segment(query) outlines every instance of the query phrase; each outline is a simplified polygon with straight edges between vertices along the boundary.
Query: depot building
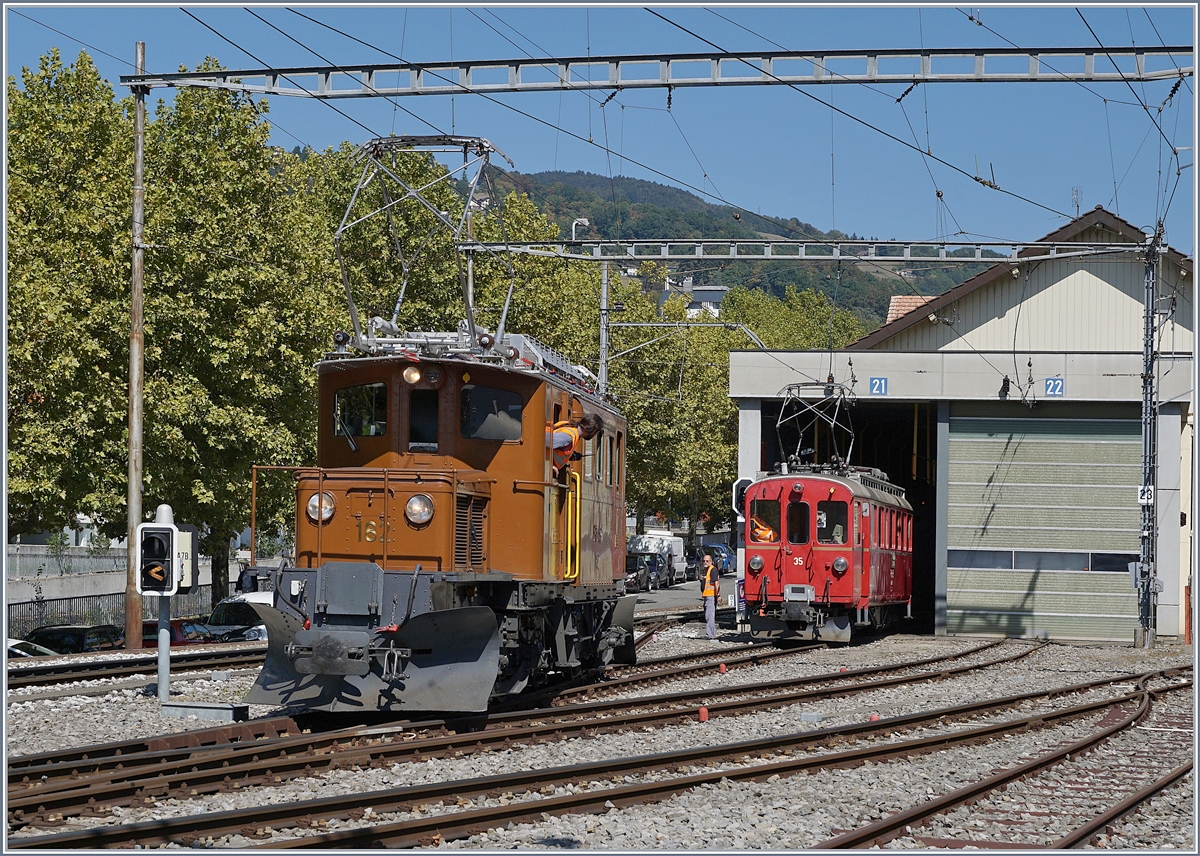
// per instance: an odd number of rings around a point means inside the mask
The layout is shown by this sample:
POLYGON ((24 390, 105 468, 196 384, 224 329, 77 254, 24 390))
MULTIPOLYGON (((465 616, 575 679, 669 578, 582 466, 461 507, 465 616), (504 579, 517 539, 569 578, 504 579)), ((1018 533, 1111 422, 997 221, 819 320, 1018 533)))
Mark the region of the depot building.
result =
MULTIPOLYGON (((944 633, 1132 642, 1139 626, 1137 593, 1128 565, 1139 560, 1142 510, 1142 396, 1146 253, 1056 253, 1030 246, 933 299, 914 297, 892 302, 896 312, 882 328, 838 351, 742 351, 731 353, 730 392, 740 411, 738 477, 749 479, 770 471, 798 452, 824 462, 835 447, 855 465, 878 467, 903 489, 914 509, 913 613, 921 630, 944 633), (784 407, 788 387, 817 402, 827 395, 821 384, 831 375, 852 392, 853 449, 818 422, 809 430, 784 407)), ((1184 636, 1191 568, 1193 260, 1166 246, 1153 272, 1156 290, 1154 325, 1157 455, 1156 512, 1157 636, 1184 636)), ((1039 242, 1146 243, 1149 237, 1132 224, 1099 207, 1046 236, 1039 242)))

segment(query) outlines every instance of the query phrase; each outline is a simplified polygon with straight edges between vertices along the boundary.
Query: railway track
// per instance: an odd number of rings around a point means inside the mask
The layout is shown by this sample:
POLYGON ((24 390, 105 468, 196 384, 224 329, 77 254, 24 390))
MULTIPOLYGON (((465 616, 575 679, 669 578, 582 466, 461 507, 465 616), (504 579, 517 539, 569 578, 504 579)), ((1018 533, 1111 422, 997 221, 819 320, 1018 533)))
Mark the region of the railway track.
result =
MULTIPOLYGON (((1148 690, 1149 677, 1141 678, 1137 692, 1126 697, 1132 703, 1114 707, 1095 733, 1081 740, 1068 742, 973 784, 816 845, 819 850, 881 846, 896 839, 905 839, 919 847, 952 848, 1066 848, 1084 845, 1119 818, 1131 812, 1190 772, 1194 722, 1189 708, 1186 718, 1177 714, 1155 715, 1151 707, 1157 693, 1148 690), (1143 747, 1123 747, 1117 737, 1132 727, 1150 728, 1161 734, 1152 752, 1143 747), (1003 830, 981 838, 979 828, 1003 830), (918 828, 932 825, 938 829, 927 834, 918 828), (1095 806, 1099 801, 1106 807, 1097 814, 1095 806), (1107 752, 1097 749, 1108 742, 1107 752)), ((1190 680, 1167 691, 1176 691, 1192 687, 1190 680)))
MULTIPOLYGON (((490 828, 566 814, 602 813, 610 809, 658 801, 719 780, 760 781, 954 749, 1107 712, 1090 736, 994 776, 970 790, 977 796, 1030 772, 1058 764, 1063 757, 1103 743, 1143 719, 1155 696, 1190 688, 1190 681, 1172 680, 1190 667, 1138 675, 1125 675, 886 719, 732 744, 457 781, 368 792, 281 805, 261 805, 242 810, 177 817, 115 827, 111 825, 50 835, 8 838, 10 848, 118 847, 210 843, 217 837, 240 835, 253 839, 269 838, 275 830, 291 830, 304 837, 265 842, 262 846, 275 849, 320 848, 410 847, 465 837, 490 828), (1134 689, 1029 716, 955 729, 942 727, 955 719, 991 715, 1014 705, 1124 684, 1138 681, 1134 689), (937 732, 895 741, 896 733, 937 724, 937 732), (644 780, 612 786, 628 773, 644 780), (645 774, 659 770, 674 774, 657 780, 645 774), (401 811, 414 815, 394 821, 388 816, 401 811), (325 831, 328 827, 364 823, 369 825, 325 831), (1151 679, 1171 684, 1149 689, 1151 679), (708 770, 719 761, 735 763, 708 770), (566 795, 555 791, 569 785, 566 795)), ((857 830, 854 842, 843 836, 819 847, 863 846, 863 836, 878 836, 878 829, 857 830)), ((951 798, 970 799, 965 790, 917 807, 922 810, 948 805, 951 798)), ((902 813, 887 819, 900 829, 913 820, 902 813)))
MULTIPOLYGON (((9 689, 49 686, 80 681, 118 678, 154 674, 158 667, 157 653, 151 656, 130 656, 100 660, 72 661, 57 664, 8 667, 7 680, 9 689)), ((176 674, 198 671, 260 667, 265 657, 266 646, 256 646, 229 651, 172 652, 170 658, 171 673, 176 674)))
MULTIPOLYGON (((158 667, 157 652, 147 655, 129 655, 104 659, 85 659, 42 665, 10 665, 7 671, 7 682, 10 689, 49 686, 80 681, 121 678, 155 673, 158 667)), ((260 667, 265 657, 266 646, 240 647, 234 651, 172 652, 169 660, 173 675, 195 671, 260 667)), ((640 634, 635 642, 635 649, 640 649, 653 638, 654 634, 681 621, 679 616, 672 614, 667 616, 653 616, 638 619, 640 634)))
POLYGON ((598 701, 546 710, 490 715, 483 730, 456 733, 442 720, 345 729, 320 735, 302 734, 243 743, 134 752, 74 753, 65 761, 51 755, 15 759, 9 773, 8 804, 10 824, 48 823, 118 805, 136 805, 170 796, 187 797, 258 783, 267 783, 349 767, 390 765, 398 761, 457 755, 616 729, 634 729, 698 718, 701 706, 709 716, 736 715, 772 707, 940 678, 1029 655, 1033 648, 984 663, 890 677, 872 676, 927 667, 992 649, 1000 643, 989 643, 955 655, 794 679, 697 690, 633 699, 598 701))

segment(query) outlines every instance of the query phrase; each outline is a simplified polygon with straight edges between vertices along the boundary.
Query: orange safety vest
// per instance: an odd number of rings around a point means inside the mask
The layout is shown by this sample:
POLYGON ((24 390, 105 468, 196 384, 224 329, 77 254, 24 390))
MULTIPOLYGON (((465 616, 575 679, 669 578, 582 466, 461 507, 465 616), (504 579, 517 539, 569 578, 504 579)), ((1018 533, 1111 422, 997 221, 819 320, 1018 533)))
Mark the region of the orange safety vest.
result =
POLYGON ((570 446, 561 449, 553 448, 554 467, 560 469, 568 464, 572 455, 580 444, 582 436, 577 426, 568 422, 555 423, 552 433, 551 442, 553 447, 553 433, 561 432, 571 435, 572 442, 570 446))
POLYGON ((751 517, 751 532, 753 540, 759 542, 772 542, 776 540, 776 536, 774 530, 756 518, 751 517))
POLYGON ((705 572, 702 597, 715 597, 717 594, 717 589, 719 585, 719 572, 714 564, 711 569, 705 572))

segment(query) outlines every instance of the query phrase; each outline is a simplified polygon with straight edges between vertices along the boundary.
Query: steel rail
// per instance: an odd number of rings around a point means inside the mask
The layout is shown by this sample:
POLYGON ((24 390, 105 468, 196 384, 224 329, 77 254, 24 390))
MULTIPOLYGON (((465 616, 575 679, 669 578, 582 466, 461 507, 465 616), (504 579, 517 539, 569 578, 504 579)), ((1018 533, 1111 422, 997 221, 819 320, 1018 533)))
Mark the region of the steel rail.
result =
POLYGON ((964 743, 974 743, 1025 728, 1044 726, 1047 722, 1078 716, 1140 698, 1143 694, 1134 692, 1121 696, 1019 720, 909 741, 804 758, 705 773, 659 782, 642 783, 563 797, 523 802, 514 805, 491 807, 318 835, 304 838, 269 842, 258 846, 268 849, 303 849, 341 847, 410 847, 442 840, 463 838, 498 825, 538 820, 545 816, 572 813, 600 813, 612 807, 624 807, 663 800, 698 786, 723 781, 762 781, 773 777, 856 765, 865 761, 910 756, 964 743))
MULTIPOLYGON (((1140 677, 1126 676, 880 720, 723 745, 556 768, 324 798, 287 805, 273 805, 33 837, 8 839, 11 848, 148 846, 170 842, 187 844, 205 834, 244 833, 252 837, 268 826, 314 826, 314 818, 363 817, 365 807, 377 811, 393 811, 446 799, 501 794, 554 784, 586 781, 622 772, 677 768, 716 759, 754 756, 804 744, 819 744, 861 734, 882 733, 1009 706, 1035 698, 1045 699, 1140 677)), ((816 769, 850 766, 873 758, 915 754, 1085 714, 1143 697, 1139 690, 1017 720, 906 741, 693 776, 507 806, 466 811, 430 818, 264 845, 270 847, 362 846, 364 836, 373 845, 412 846, 437 833, 444 838, 461 837, 495 824, 569 812, 602 811, 609 805, 628 805, 667 797, 719 779, 757 780, 816 769)))
MULTIPOLYGON (((1138 722, 1148 713, 1153 693, 1145 687, 1153 676, 1144 676, 1139 682, 1137 691, 1130 697, 1137 697, 1139 702, 1134 712, 1120 721, 1093 734, 942 796, 893 814, 877 822, 843 834, 816 845, 815 849, 836 849, 880 846, 906 831, 906 827, 923 825, 931 818, 966 803, 973 801, 1014 781, 1056 764, 1067 757, 1088 751, 1111 736, 1138 722)), ((1188 681, 1156 692, 1173 691, 1192 687, 1192 682, 1188 681)))
POLYGON ((1111 824, 1135 810, 1162 791, 1171 786, 1193 770, 1193 761, 1189 760, 1149 785, 1139 790, 1117 804, 1071 832, 1048 845, 1047 849, 1065 849, 1078 847, 1085 844, 1111 824))
MULTIPOLYGON (((156 671, 158 658, 141 656, 75 663, 18 667, 8 666, 7 682, 10 689, 47 685, 85 680, 94 680, 136 675, 156 671)), ((252 649, 244 649, 236 652, 228 651, 184 653, 171 653, 172 673, 199 669, 261 664, 265 657, 266 646, 257 646, 252 649)))
POLYGON ((914 667, 912 663, 715 689, 695 690, 661 696, 593 702, 545 711, 511 713, 490 718, 487 730, 462 734, 446 734, 396 742, 394 737, 420 725, 437 726, 444 722, 411 723, 405 728, 351 729, 327 735, 300 735, 271 742, 189 754, 171 753, 103 760, 82 771, 83 764, 24 770, 20 788, 9 787, 8 816, 14 821, 122 804, 178 790, 196 794, 221 790, 233 781, 261 776, 269 779, 313 775, 323 770, 482 751, 491 746, 510 747, 514 742, 559 739, 572 734, 654 725, 693 718, 705 704, 711 715, 736 715, 749 711, 928 680, 1011 661, 1037 649, 1031 649, 998 660, 942 671, 811 690, 791 691, 721 702, 717 698, 776 690, 914 667), (367 744, 367 739, 389 737, 395 742, 367 744), (641 714, 626 711, 653 708, 641 714))
POLYGON ((256 720, 176 733, 49 752, 7 757, 9 786, 17 777, 41 776, 44 771, 65 766, 102 763, 106 759, 115 764, 128 763, 142 754, 181 751, 190 753, 200 749, 247 743, 299 734, 302 730, 291 717, 271 717, 256 720))
MULTIPOLYGON (((48 779, 62 774, 63 768, 71 771, 66 775, 77 775, 83 765, 99 771, 108 765, 132 768, 140 764, 160 764, 172 757, 185 757, 194 749, 217 748, 230 741, 229 734, 233 731, 238 741, 246 742, 249 723, 188 731, 158 737, 21 756, 9 759, 9 785, 31 777, 48 779)), ((689 670, 673 669, 662 672, 661 676, 713 669, 716 658, 735 665, 752 665, 762 660, 767 652, 731 657, 723 651, 703 651, 644 661, 642 667, 652 667, 690 660, 705 659, 705 663, 689 670)), ((256 721, 264 724, 260 729, 266 736, 300 735, 305 729, 287 717, 256 721)), ((459 720, 402 720, 394 721, 393 726, 405 729, 449 729, 459 726, 459 720)), ((333 730, 325 735, 329 740, 352 739, 376 728, 354 725, 333 730)), ((601 689, 609 684, 603 682, 571 688, 582 692, 601 689)), ((659 673, 651 672, 634 676, 648 683, 662 678, 659 673)), ((756 643, 744 647, 752 649, 767 647, 772 643, 756 643)), ((503 711, 491 715, 492 721, 502 721, 505 715, 503 711)), ((510 717, 528 715, 527 709, 509 713, 510 717)), ((798 653, 803 649, 792 649, 785 653, 798 653)))

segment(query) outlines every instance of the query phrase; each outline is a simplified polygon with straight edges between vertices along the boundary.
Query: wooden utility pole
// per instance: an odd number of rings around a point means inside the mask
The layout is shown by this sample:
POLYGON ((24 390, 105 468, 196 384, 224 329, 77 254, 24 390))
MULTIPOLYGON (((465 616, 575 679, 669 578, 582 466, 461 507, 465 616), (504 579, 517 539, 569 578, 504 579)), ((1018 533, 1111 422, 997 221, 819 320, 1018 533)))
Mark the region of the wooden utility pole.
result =
MULTIPOLYGON (((144 232, 144 144, 146 87, 135 86, 134 145, 134 165, 132 233, 131 320, 129 390, 129 450, 127 504, 127 578, 125 592, 125 647, 139 650, 142 646, 142 620, 141 597, 137 592, 136 541, 138 524, 142 522, 143 423, 144 351, 143 310, 144 232)), ((145 73, 145 43, 136 42, 136 66, 138 75, 145 73)))

